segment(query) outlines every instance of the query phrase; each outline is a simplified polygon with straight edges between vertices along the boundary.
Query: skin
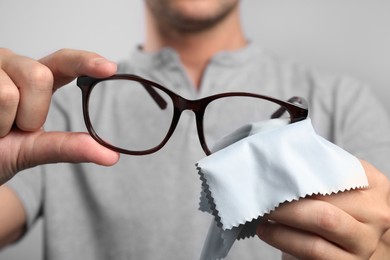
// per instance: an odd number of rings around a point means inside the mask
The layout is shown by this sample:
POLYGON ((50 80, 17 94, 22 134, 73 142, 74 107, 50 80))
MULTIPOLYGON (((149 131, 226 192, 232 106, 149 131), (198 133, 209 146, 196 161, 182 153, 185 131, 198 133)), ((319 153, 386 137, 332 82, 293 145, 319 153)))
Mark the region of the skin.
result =
POLYGON ((387 259, 389 255, 387 250, 389 233, 383 236, 390 226, 389 202, 390 186, 387 178, 370 164, 362 161, 363 166, 367 175, 370 188, 351 191, 329 196, 315 196, 295 202, 289 203, 283 205, 266 217, 268 221, 258 226, 257 232, 259 237, 268 243, 300 259, 387 259))
MULTIPOLYGON (((50 100, 53 92, 79 75, 88 75, 98 77, 110 76, 116 72, 116 65, 94 53, 64 49, 36 61, 29 58, 20 56, 6 49, 0 49, 0 183, 4 183, 19 171, 40 164, 58 162, 91 162, 108 166, 116 163, 120 155, 99 145, 84 133, 46 132, 41 128, 46 119, 50 100)), ((257 230, 259 238, 292 256, 303 259, 386 259, 390 255, 389 246, 390 209, 389 204, 390 187, 389 180, 369 163, 362 161, 370 186, 365 189, 352 191, 329 196, 313 196, 294 202, 284 204, 268 215, 257 230)), ((238 0, 146 0, 146 38, 143 47, 145 51, 150 52, 169 46, 176 50, 195 88, 200 88, 203 73, 211 57, 221 50, 237 50, 247 45, 239 20, 238 0)), ((12 190, 2 185, 0 191, 0 247, 17 240, 24 231, 26 217, 22 205, 12 190)))
POLYGON ((145 51, 157 51, 164 47, 169 46, 175 49, 178 53, 190 79, 192 79, 195 88, 199 88, 201 84, 202 75, 211 57, 216 53, 222 50, 229 51, 240 49, 246 45, 246 41, 241 28, 238 5, 239 1, 235 0, 219 0, 215 1, 203 0, 165 0, 161 1, 157 0, 146 0, 146 38, 143 47, 145 51), (162 17, 161 12, 169 14, 162 17))
MULTIPOLYGON (((6 49, 0 49, 0 177, 0 184, 4 183, 18 172, 27 168, 42 164, 60 162, 91 162, 107 166, 115 164, 119 160, 119 155, 97 144, 90 136, 85 133, 46 132, 41 128, 46 118, 52 93, 58 88, 69 82, 79 75, 84 74, 104 77, 116 73, 116 65, 93 53, 70 50, 61 50, 38 61, 25 57, 20 56, 6 49), (36 98, 41 102, 36 102, 36 98)), ((13 191, 3 184, 0 188, 0 236, 0 248, 17 240, 25 229, 26 216, 21 203, 13 191)))

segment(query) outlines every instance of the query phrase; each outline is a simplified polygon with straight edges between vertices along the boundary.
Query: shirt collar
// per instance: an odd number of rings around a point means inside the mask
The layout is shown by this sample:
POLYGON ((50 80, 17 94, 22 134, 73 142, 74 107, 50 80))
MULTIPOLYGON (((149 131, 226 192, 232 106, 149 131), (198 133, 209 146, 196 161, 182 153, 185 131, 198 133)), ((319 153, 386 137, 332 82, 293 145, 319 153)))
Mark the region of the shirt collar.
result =
MULTIPOLYGON (((130 62, 138 67, 142 67, 149 68, 157 67, 174 65, 175 66, 180 63, 180 59, 178 53, 174 49, 169 47, 165 47, 155 52, 147 52, 143 51, 141 46, 138 46, 134 52, 131 58, 130 62)), ((259 57, 253 53, 263 51, 257 46, 250 41, 248 43, 245 47, 234 51, 222 51, 215 54, 209 62, 217 65, 228 66, 241 66, 245 63, 250 61, 254 56, 259 57)))

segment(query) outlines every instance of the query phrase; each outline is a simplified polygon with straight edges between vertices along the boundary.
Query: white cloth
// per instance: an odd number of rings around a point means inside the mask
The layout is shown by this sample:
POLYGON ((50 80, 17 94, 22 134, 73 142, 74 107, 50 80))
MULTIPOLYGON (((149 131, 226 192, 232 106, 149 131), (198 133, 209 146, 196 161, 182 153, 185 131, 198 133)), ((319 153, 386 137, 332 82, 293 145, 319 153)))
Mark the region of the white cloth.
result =
POLYGON ((197 165, 202 182, 202 192, 200 206, 200 210, 211 212, 215 218, 215 223, 212 223, 202 252, 201 259, 220 259, 225 257, 236 239, 254 236, 257 222, 263 215, 272 211, 282 203, 288 202, 316 194, 328 195, 334 193, 368 186, 368 182, 363 168, 358 159, 349 153, 316 134, 309 119, 287 125, 283 119, 272 119, 266 123, 256 124, 245 126, 236 131, 232 135, 225 138, 217 145, 219 150, 211 155, 199 161, 197 165))

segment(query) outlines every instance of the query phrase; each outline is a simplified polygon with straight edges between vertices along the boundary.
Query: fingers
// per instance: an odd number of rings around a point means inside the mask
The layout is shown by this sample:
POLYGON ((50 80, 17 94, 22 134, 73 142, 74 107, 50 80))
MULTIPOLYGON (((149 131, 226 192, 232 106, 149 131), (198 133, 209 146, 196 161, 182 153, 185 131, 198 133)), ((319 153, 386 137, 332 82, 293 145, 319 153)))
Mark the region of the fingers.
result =
POLYGON ((16 115, 16 111, 18 106, 19 100, 19 91, 15 86, 13 82, 4 71, 0 70, 0 137, 7 135, 11 128, 15 119, 16 115))
POLYGON ((344 259, 342 260, 355 259, 353 255, 347 252, 330 242, 320 237, 310 233, 274 222, 265 222, 258 226, 257 232, 259 237, 269 244, 296 257, 297 258, 282 258, 285 259, 317 259, 315 260, 327 259, 331 260, 336 259, 344 259))
MULTIPOLYGON (((105 166, 110 166, 116 163, 119 158, 119 154, 104 147, 99 144, 94 140, 88 134, 84 133, 58 132, 39 132, 24 140, 21 145, 18 168, 16 172, 27 168, 42 164, 62 162, 78 163, 85 162, 90 162, 105 166)), ((15 138, 19 138, 18 133, 14 133, 15 138)))
POLYGON ((304 257, 323 254, 325 251, 328 254, 336 254, 340 257, 326 258, 323 259, 346 259, 347 255, 365 255, 372 253, 378 241, 378 234, 370 226, 360 222, 344 211, 326 202, 312 199, 305 199, 298 202, 288 203, 283 205, 269 215, 269 219, 273 222, 263 224, 259 227, 258 232, 259 237, 266 242, 278 247, 284 251, 297 256, 304 257), (342 257, 342 252, 346 255, 342 257), (364 239, 361 238, 364 233, 364 239))
POLYGON ((26 131, 34 131, 40 129, 45 122, 49 107, 52 95, 55 89, 71 81, 76 77, 82 75, 88 75, 98 77, 104 77, 112 75, 116 72, 116 64, 109 61, 94 53, 82 51, 70 50, 62 50, 52 54, 38 61, 15 54, 8 50, 0 48, 0 138, 8 134, 14 124, 20 129, 26 131))
MULTIPOLYGON (((48 68, 36 61, 25 57, 15 55, 8 61, 3 63, 3 77, 8 76, 13 83, 9 82, 10 83, 9 87, 13 89, 14 92, 19 92, 19 99, 16 107, 17 113, 10 113, 11 115, 15 114, 15 122, 18 127, 19 128, 25 131, 31 131, 39 129, 45 121, 51 99, 52 93, 53 77, 51 72, 48 68)), ((2 89, 5 86, 0 86, 2 89)))
POLYGON ((0 138, 0 152, 3 156, 0 156, 0 185, 4 183, 14 176, 19 171, 32 167, 43 164, 62 162, 77 163, 86 162, 90 162, 105 166, 110 166, 116 163, 119 159, 119 154, 104 147, 99 144, 86 133, 56 132, 51 132, 37 131, 29 133, 15 129, 4 138, 0 138))
POLYGON ((97 77, 105 77, 116 73, 116 64, 109 61, 94 53, 71 50, 62 50, 52 54, 38 61, 18 55, 6 49, 0 48, 0 172, 0 184, 6 179, 10 178, 17 172, 23 169, 41 164, 60 162, 91 162, 103 165, 112 165, 119 159, 118 154, 99 145, 88 134, 62 133, 46 133, 40 130, 46 120, 52 95, 55 90, 80 75, 87 75, 97 77))
POLYGON ((63 85, 68 83, 78 76, 85 75, 96 77, 107 77, 112 75, 116 72, 117 68, 116 64, 110 61, 95 53, 90 52, 66 49, 63 49, 41 59, 40 62, 49 68, 52 72, 54 76, 54 87, 55 89, 63 85))
POLYGON ((283 204, 267 216, 268 222, 260 224, 257 231, 260 238, 266 242, 286 252, 299 258, 310 259, 362 259, 368 259, 378 248, 380 239, 390 226, 390 208, 389 204, 390 188, 390 183, 386 176, 369 164, 361 161, 367 176, 369 187, 325 196, 313 196, 293 202, 283 204))
POLYGON ((20 129, 28 131, 39 129, 45 120, 51 98, 53 77, 49 69, 38 62, 28 58, 17 55, 8 50, 0 49, 0 105, 1 109, 0 137, 6 136, 15 122, 20 129))
POLYGON ((312 196, 313 199, 320 200, 339 208, 360 222, 371 226, 376 229, 379 234, 382 234, 390 228, 390 183, 387 177, 369 163, 361 161, 368 179, 369 187, 363 189, 359 189, 346 192, 342 192, 328 196, 312 196))

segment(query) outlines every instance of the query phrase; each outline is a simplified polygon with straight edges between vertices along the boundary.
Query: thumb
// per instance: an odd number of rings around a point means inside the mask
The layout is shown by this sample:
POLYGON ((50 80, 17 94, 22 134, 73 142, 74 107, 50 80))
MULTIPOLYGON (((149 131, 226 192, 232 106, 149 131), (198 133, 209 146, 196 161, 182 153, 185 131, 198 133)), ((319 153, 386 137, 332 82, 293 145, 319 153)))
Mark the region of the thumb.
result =
MULTIPOLYGON (((91 136, 86 133, 64 132, 41 132, 33 139, 35 139, 29 149, 20 149, 22 156, 19 158, 27 158, 19 167, 23 169, 43 164, 63 162, 75 163, 90 162, 105 166, 110 166, 115 164, 119 159, 119 153, 113 151, 98 144, 91 136)), ((28 146, 28 141, 24 143, 28 146)))

